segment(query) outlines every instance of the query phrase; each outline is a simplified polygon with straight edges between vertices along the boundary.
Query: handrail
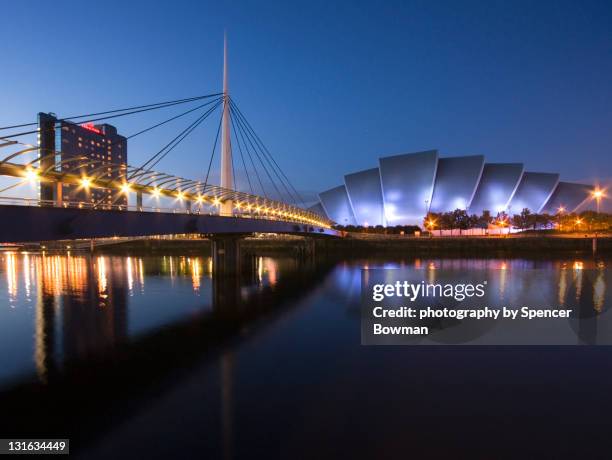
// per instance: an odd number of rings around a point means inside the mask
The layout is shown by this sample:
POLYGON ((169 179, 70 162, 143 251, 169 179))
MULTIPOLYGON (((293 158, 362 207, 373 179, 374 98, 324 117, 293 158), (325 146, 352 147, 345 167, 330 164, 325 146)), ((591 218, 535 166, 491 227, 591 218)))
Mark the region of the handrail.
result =
MULTIPOLYGON (((214 216, 218 216, 218 213, 206 212, 202 207, 192 208, 185 208, 183 207, 175 208, 144 206, 140 207, 111 204, 100 204, 84 202, 70 201, 64 201, 61 206, 57 206, 53 200, 45 200, 16 197, 0 197, 0 205, 11 205, 41 207, 56 207, 85 209, 102 210, 112 210, 128 212, 170 213, 175 214, 205 215, 214 216)), ((289 219, 284 219, 277 216, 264 213, 252 213, 236 212, 229 216, 222 216, 228 217, 277 221, 286 222, 296 222, 289 219)))
MULTIPOLYGON (((84 178, 90 179, 90 187, 114 188, 122 187, 126 184, 141 193, 150 194, 156 194, 156 190, 166 197, 174 196, 181 197, 194 203, 207 205, 211 203, 215 206, 228 201, 234 201, 237 214, 249 212, 272 216, 276 219, 329 227, 333 225, 331 221, 312 212, 290 204, 267 198, 210 184, 204 184, 200 181, 187 179, 162 173, 158 173, 154 178, 146 177, 143 184, 137 181, 128 181, 124 178, 106 178, 102 177, 110 167, 111 171, 123 170, 128 174, 133 168, 126 164, 97 166, 93 171, 106 168, 106 171, 91 176, 91 171, 84 170, 85 177, 80 176, 72 171, 66 172, 49 171, 58 165, 54 164, 41 172, 41 168, 37 168, 36 173, 40 179, 71 183, 76 183, 84 178), (162 185, 173 183, 175 188, 162 188, 162 185)), ((13 176, 26 175, 28 166, 23 164, 7 163, 12 167, 3 173, 13 176), (13 168, 23 168, 23 174, 18 169, 13 168)), ((94 158, 82 161, 86 166, 100 162, 94 158)), ((94 207, 108 209, 109 203, 96 203, 94 207)), ((64 159, 62 163, 71 161, 78 162, 82 157, 64 159)), ((110 205, 125 209, 123 205, 110 205)), ((78 163, 73 171, 79 170, 78 163)), ((90 205, 80 203, 81 207, 90 205)))

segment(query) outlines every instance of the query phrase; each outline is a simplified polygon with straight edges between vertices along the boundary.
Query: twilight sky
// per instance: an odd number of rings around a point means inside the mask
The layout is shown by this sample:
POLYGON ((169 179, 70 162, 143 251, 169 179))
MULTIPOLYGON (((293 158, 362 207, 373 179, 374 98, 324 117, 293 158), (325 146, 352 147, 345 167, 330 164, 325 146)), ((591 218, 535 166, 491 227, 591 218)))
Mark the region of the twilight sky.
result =
MULTIPOLYGON (((525 162, 528 170, 560 172, 564 180, 611 181, 612 170, 612 1, 397 1, 369 2, 291 1, 212 2, 175 0, 165 1, 44 2, 36 1, 4 3, 0 31, 0 126, 34 120, 38 111, 53 111, 61 117, 218 92, 221 88, 223 29, 227 29, 229 40, 230 92, 295 185, 300 191, 315 192, 340 184, 343 174, 375 166, 379 156, 435 148, 443 155, 486 154, 488 161, 525 162)), ((161 163, 159 169, 191 178, 204 177, 218 120, 215 116, 161 163)), ((130 163, 138 166, 189 123, 186 117, 129 144, 130 163)), ((179 107, 114 121, 120 132, 127 135, 182 111, 179 107)))

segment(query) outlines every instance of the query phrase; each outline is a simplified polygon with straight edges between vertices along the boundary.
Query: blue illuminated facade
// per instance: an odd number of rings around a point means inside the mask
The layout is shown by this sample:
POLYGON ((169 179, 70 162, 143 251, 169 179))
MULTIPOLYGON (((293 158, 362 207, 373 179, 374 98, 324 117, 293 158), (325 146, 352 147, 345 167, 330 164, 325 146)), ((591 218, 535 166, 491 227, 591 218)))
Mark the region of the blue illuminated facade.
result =
POLYGON ((385 157, 379 159, 380 173, 383 199, 386 221, 389 226, 401 225, 407 222, 421 222, 428 209, 431 202, 438 161, 438 152, 434 150, 422 152, 385 157))
POLYGON ((347 193, 356 221, 370 226, 385 225, 385 216, 383 202, 379 168, 374 168, 346 175, 345 182, 347 193))
POLYGON ((555 173, 525 172, 523 163, 486 163, 483 155, 439 158, 437 150, 431 150, 379 158, 379 167, 345 175, 343 184, 319 194, 320 201, 311 210, 323 214, 338 224, 370 226, 421 225, 428 212, 448 212, 457 209, 465 210, 470 214, 480 215, 487 211, 494 216, 498 213, 519 214, 525 207, 535 214, 544 212, 555 214, 559 208, 572 213, 588 199, 593 189, 591 185, 559 182, 559 175, 555 173))

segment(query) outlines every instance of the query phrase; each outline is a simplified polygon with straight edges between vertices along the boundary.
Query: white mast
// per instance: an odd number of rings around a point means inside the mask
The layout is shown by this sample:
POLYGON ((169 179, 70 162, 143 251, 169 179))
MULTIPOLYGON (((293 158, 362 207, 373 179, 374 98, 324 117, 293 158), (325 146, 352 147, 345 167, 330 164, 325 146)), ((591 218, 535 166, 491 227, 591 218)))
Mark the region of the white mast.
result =
MULTIPOLYGON (((222 188, 233 189, 232 164, 232 154, 230 140, 229 97, 228 88, 227 53, 227 36, 224 32, 224 55, 223 78, 223 104, 222 127, 221 162, 221 171, 220 184, 222 188)), ((221 204, 219 211, 221 215, 231 215, 233 205, 230 199, 221 204)))

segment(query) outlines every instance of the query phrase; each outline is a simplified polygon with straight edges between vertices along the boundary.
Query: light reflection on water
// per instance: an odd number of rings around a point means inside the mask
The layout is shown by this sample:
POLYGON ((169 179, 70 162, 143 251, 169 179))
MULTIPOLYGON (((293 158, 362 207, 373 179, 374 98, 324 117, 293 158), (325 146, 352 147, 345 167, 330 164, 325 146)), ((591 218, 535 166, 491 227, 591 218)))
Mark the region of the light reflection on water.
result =
MULTIPOLYGON (((51 369, 60 369, 65 360, 78 359, 111 348, 122 342, 187 319, 192 315, 210 312, 214 307, 211 258, 187 256, 139 257, 63 255, 4 253, 0 257, 0 313, 0 344, 6 352, 0 356, 0 387, 12 380, 35 374, 44 382, 51 369)), ((607 293, 606 278, 606 262, 589 260, 465 259, 418 258, 398 261, 368 259, 338 263, 323 287, 347 305, 357 305, 359 300, 361 268, 408 268, 426 270, 428 282, 435 283, 437 271, 449 269, 463 271, 484 270, 493 275, 493 285, 502 300, 516 292, 539 289, 562 306, 569 302, 568 295, 575 295, 577 301, 584 295, 583 270, 595 269, 597 274, 589 287, 594 311, 603 312, 607 293), (542 269, 551 272, 550 283, 543 287, 534 287, 525 273, 529 269, 542 269)), ((237 285, 239 299, 244 300, 258 293, 258 287, 279 285, 285 274, 296 273, 299 268, 292 259, 257 257, 253 260, 252 282, 237 285)), ((300 297, 305 298, 310 292, 300 292, 300 297)))
MULTIPOLYGON (((90 256, 70 254, 40 254, 7 252, 0 255, 0 345, 5 352, 0 355, 0 388, 9 381, 35 374, 42 381, 46 380, 50 365, 57 368, 67 359, 79 359, 115 346, 124 341, 183 320, 194 314, 206 313, 212 309, 212 260, 208 257, 179 256, 147 257, 90 256)), ((274 286, 278 281, 278 262, 261 256, 255 261, 257 274, 256 286, 274 286)), ((252 293, 251 289, 245 293, 245 298, 252 293)))

